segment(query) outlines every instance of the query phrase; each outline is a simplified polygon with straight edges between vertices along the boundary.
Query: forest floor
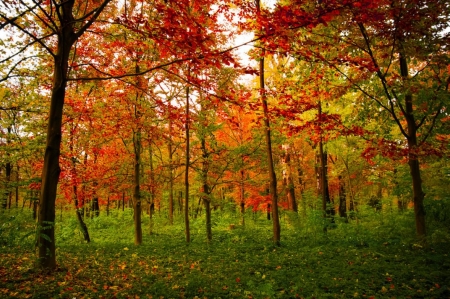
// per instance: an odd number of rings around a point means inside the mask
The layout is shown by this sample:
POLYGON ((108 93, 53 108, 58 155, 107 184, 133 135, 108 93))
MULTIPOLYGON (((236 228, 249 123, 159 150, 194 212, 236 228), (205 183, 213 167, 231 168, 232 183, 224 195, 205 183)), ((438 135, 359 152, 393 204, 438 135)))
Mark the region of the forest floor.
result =
POLYGON ((395 211, 376 213, 368 210, 347 223, 340 218, 324 232, 324 221, 319 210, 302 215, 283 213, 281 218, 282 238, 281 247, 274 246, 271 240, 271 222, 258 215, 248 214, 245 226, 239 225, 239 215, 222 212, 213 212, 213 242, 206 242, 203 217, 191 220, 192 242, 186 245, 182 218, 170 227, 166 217, 155 215, 151 236, 148 223, 142 223, 147 233, 141 246, 133 246, 133 231, 131 211, 117 212, 86 220, 93 241, 88 244, 84 243, 73 212, 59 215, 56 229, 58 270, 50 274, 35 269, 35 256, 33 246, 33 222, 28 211, 22 213, 3 211, 0 216, 0 298, 231 298, 450 298, 450 260, 449 255, 450 235, 447 227, 434 223, 430 229, 427 243, 419 243, 415 238, 412 212, 399 213, 395 211))

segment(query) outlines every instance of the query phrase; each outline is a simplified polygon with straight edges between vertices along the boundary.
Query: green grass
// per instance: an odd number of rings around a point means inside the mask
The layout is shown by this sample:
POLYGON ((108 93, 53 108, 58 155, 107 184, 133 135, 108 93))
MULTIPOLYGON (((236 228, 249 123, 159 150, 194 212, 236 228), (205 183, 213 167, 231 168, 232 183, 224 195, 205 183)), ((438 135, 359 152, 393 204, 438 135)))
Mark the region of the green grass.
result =
MULTIPOLYGON (((84 243, 73 212, 64 212, 56 227, 58 270, 51 274, 35 270, 33 223, 29 212, 23 213, 9 211, 0 213, 0 298, 292 298, 450 298, 450 261, 447 248, 450 244, 449 224, 444 221, 431 220, 427 245, 416 242, 412 212, 398 213, 392 210, 376 213, 366 207, 357 215, 358 219, 346 223, 339 218, 332 227, 322 219, 320 211, 309 211, 306 215, 281 213, 282 247, 272 245, 271 223, 261 215, 247 214, 245 228, 238 225, 239 216, 218 211, 213 213, 213 242, 206 243, 203 218, 191 219, 192 242, 186 245, 182 219, 177 219, 174 225, 170 226, 165 215, 156 215, 152 235, 144 234, 144 243, 140 246, 133 245, 132 211, 115 212, 108 217, 104 215, 87 221, 92 240, 89 244, 84 243), (230 224, 235 224, 235 229, 229 229, 230 224), (327 234, 322 229, 328 224, 327 234)), ((148 230, 148 219, 143 219, 144 233, 148 230)))

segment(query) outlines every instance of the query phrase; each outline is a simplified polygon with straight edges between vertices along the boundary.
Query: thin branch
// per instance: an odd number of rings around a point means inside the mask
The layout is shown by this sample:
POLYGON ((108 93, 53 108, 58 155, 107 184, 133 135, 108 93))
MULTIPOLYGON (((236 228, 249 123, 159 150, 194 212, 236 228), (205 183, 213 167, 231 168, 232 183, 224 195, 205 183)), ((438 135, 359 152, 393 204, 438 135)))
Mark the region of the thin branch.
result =
POLYGON ((169 66, 174 64, 188 61, 194 59, 192 58, 181 58, 183 59, 178 59, 164 63, 140 72, 130 73, 125 74, 121 75, 113 75, 102 71, 91 64, 89 64, 89 66, 99 73, 105 75, 105 77, 87 77, 69 78, 66 80, 71 81, 101 81, 113 79, 119 79, 124 78, 144 75, 155 70, 165 68, 163 67, 169 66))
POLYGON ((39 55, 34 55, 36 56, 31 56, 20 59, 18 62, 13 65, 9 71, 5 76, 6 77, 0 78, 0 82, 6 81, 7 80, 15 76, 11 76, 11 74, 17 67, 20 64, 26 60, 33 58, 38 58, 41 56, 39 55))
MULTIPOLYGON (((57 28, 58 28, 56 24, 51 17, 52 16, 48 14, 46 10, 42 8, 39 4, 36 4, 39 10, 50 20, 51 24, 51 25, 48 23, 38 14, 32 11, 31 12, 34 16, 38 18, 43 24, 49 28, 50 28, 51 31, 56 34, 57 32, 57 28)), ((24 5, 27 7, 25 3, 24 5)), ((33 1, 34 3, 34 0, 33 1)))
POLYGON ((441 103, 439 108, 433 118, 432 117, 432 122, 426 133, 423 138, 422 141, 419 142, 419 147, 425 142, 430 135, 434 127, 435 127, 436 121, 439 115, 440 115, 443 108, 443 104, 441 103))
MULTIPOLYGON (((91 64, 88 64, 99 73, 105 75, 105 77, 88 77, 72 78, 68 78, 68 81, 97 81, 115 79, 144 75, 155 70, 164 68, 171 65, 188 61, 196 59, 197 60, 203 59, 206 57, 202 54, 198 54, 191 57, 182 58, 173 60, 142 71, 135 73, 129 73, 121 75, 113 75, 102 71, 97 68, 91 64)), ((237 45, 214 53, 214 55, 218 55, 226 53, 259 40, 263 37, 258 37, 251 40, 237 45)))
POLYGON ((351 78, 335 65, 325 60, 323 61, 341 74, 341 75, 345 77, 347 81, 349 81, 352 85, 352 86, 356 88, 360 91, 365 95, 376 102, 382 107, 386 110, 391 114, 394 112, 392 110, 386 106, 379 100, 374 96, 370 94, 364 89, 359 85, 354 82, 353 81, 351 78))
POLYGON ((108 5, 111 0, 104 0, 104 2, 98 7, 92 11, 87 14, 87 16, 93 14, 92 18, 85 23, 83 27, 80 28, 78 32, 75 33, 76 38, 77 38, 81 37, 84 33, 92 24, 98 17, 102 12, 104 8, 108 5))
POLYGON ((228 98, 220 96, 214 93, 211 93, 206 90, 201 86, 192 82, 173 72, 164 68, 161 69, 172 75, 178 78, 184 82, 197 88, 208 94, 210 96, 212 96, 219 99, 223 101, 229 102, 236 105, 243 107, 244 105, 237 103, 236 102, 231 100, 228 98))
POLYGON ((42 1, 40 1, 40 3, 36 5, 21 13, 17 16, 11 19, 7 18, 4 14, 0 14, 1 17, 6 20, 6 22, 1 24, 0 25, 0 30, 2 29, 9 24, 13 24, 16 20, 22 17, 27 13, 31 11, 37 7, 42 1))
POLYGON ((40 44, 48 53, 54 57, 55 55, 51 49, 42 41, 44 38, 52 36, 54 34, 50 34, 46 36, 39 38, 38 38, 31 33, 27 30, 15 22, 5 16, 2 15, 3 18, 9 21, 11 21, 11 24, 30 37, 31 37, 31 39, 40 44))
MULTIPOLYGON (((27 44, 23 47, 20 49, 15 53, 9 56, 2 60, 0 60, 0 64, 12 59, 13 58, 18 55, 24 52, 29 47, 36 43, 36 42, 34 39, 33 41, 27 44)), ((41 38, 43 39, 52 36, 50 35, 49 36, 45 36, 41 38)))
POLYGON ((1 107, 0 105, 0 110, 3 111, 14 111, 19 112, 36 113, 43 113, 42 111, 36 110, 26 109, 22 109, 18 106, 10 107, 1 107))
MULTIPOLYGON (((377 70, 376 72, 382 84, 384 90, 389 102, 391 108, 390 112, 401 131, 404 136, 408 139, 408 135, 401 124, 395 112, 394 101, 388 89, 387 82, 383 74, 382 73, 380 68, 372 51, 369 37, 363 23, 359 22, 358 21, 358 25, 360 29, 361 34, 362 34, 367 46, 369 55, 374 65, 377 70)), ((398 102, 398 98, 393 90, 392 91, 397 100, 397 106, 401 109, 402 113, 406 115, 406 113, 402 105, 398 102)))

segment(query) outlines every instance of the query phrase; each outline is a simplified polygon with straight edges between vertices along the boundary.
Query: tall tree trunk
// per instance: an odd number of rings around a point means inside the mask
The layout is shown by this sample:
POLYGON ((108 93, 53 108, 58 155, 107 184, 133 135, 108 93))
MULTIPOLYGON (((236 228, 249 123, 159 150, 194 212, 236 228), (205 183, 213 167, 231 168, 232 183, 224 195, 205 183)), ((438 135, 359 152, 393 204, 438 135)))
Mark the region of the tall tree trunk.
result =
POLYGON ((78 222, 83 235, 85 241, 89 243, 90 242, 90 238, 87 226, 83 219, 83 218, 79 204, 78 200, 77 187, 75 184, 73 187, 73 192, 75 209, 78 222))
POLYGON ((329 192, 327 166, 328 155, 326 151, 323 151, 323 146, 321 141, 319 147, 321 152, 320 156, 321 158, 320 162, 321 162, 320 172, 321 171, 322 199, 322 207, 326 217, 333 216, 335 215, 335 211, 333 206, 332 205, 331 207, 332 203, 329 192))
MULTIPOLYGON (((31 191, 32 193, 32 202, 33 212, 32 217, 33 215, 33 220, 37 220, 39 205, 40 191, 31 191)), ((31 202, 30 203, 31 205, 31 202)))
MULTIPOLYGON (((91 201, 91 218, 98 217, 100 212, 99 204, 98 191, 98 183, 97 179, 94 179, 92 184, 93 188, 93 197, 91 201)), ((94 163, 95 166, 97 163, 98 158, 98 154, 95 150, 93 155, 94 157, 93 163, 94 163)))
POLYGON ((302 168, 300 155, 302 154, 296 150, 295 151, 294 156, 295 162, 297 169, 298 180, 298 184, 300 191, 300 195, 302 208, 302 212, 303 216, 306 216, 306 204, 304 196, 305 185, 303 169, 302 168))
MULTIPOLYGON (((133 131, 134 157, 133 194, 134 221, 134 226, 135 230, 134 235, 134 242, 136 246, 142 244, 142 234, 141 215, 142 211, 141 204, 140 181, 141 145, 141 129, 138 127, 134 133, 133 131)), ((138 113, 137 108, 135 105, 135 117, 138 113)))
POLYGON ((183 191, 179 191, 178 196, 178 210, 180 215, 182 215, 183 211, 183 191))
POLYGON ((210 241, 212 240, 211 214, 211 210, 210 203, 211 205, 210 196, 210 189, 208 183, 208 171, 209 165, 208 158, 209 154, 208 154, 206 146, 206 142, 204 134, 202 134, 201 139, 202 155, 203 159, 202 168, 202 185, 203 193, 202 197, 205 208, 206 224, 206 232, 207 240, 210 241))
POLYGON ((189 87, 186 87, 186 105, 185 110, 186 115, 185 126, 186 139, 185 162, 185 202, 184 213, 186 243, 190 243, 190 238, 189 215, 189 180, 190 148, 189 125, 190 118, 189 115, 189 87))
MULTIPOLYGON (((10 154, 8 151, 7 156, 6 171, 6 177, 5 188, 4 192, 5 196, 4 208, 6 209, 7 207, 11 208, 11 195, 12 197, 11 190, 11 182, 12 164, 10 160, 10 154), (9 200, 9 205, 8 203, 9 200)), ((11 126, 8 126, 7 131, 7 143, 8 145, 11 141, 10 139, 12 130, 11 126)))
MULTIPOLYGON (((349 165, 349 163, 347 159, 343 159, 343 162, 346 170, 347 186, 348 187, 347 189, 349 196, 349 211, 351 212, 355 212, 357 207, 355 201, 354 202, 355 195, 353 191, 352 181, 351 176, 349 165)), ((354 219, 354 215, 351 213, 350 217, 354 219)), ((348 144, 348 139, 347 142, 348 144)))
MULTIPOLYGON (((6 180, 2 182, 0 186, 0 190, 1 208, 2 210, 6 210, 7 208, 7 195, 6 188, 7 190, 6 184, 6 180)), ((3 169, 4 168, 0 167, 0 175, 3 175, 3 169)))
POLYGON ((154 208, 155 188, 154 168, 153 167, 153 151, 151 142, 150 141, 149 148, 149 154, 150 174, 150 190, 149 209, 148 208, 149 216, 149 234, 151 235, 153 232, 154 221, 153 220, 154 208))
MULTIPOLYGON (((425 195, 422 188, 422 184, 419 159, 417 153, 417 127, 413 112, 413 100, 411 92, 408 90, 405 96, 405 117, 407 124, 407 142, 409 151, 408 156, 408 163, 412 180, 415 220, 416 228, 416 232, 419 237, 423 237, 426 235, 425 214, 424 205, 423 203, 425 195)), ((400 53, 400 69, 402 78, 406 83, 408 80, 408 70, 406 58, 403 53, 400 53)))
POLYGON ((291 152, 289 144, 288 146, 284 146, 285 150, 284 157, 284 166, 285 168, 283 174, 283 181, 287 190, 287 195, 288 209, 292 211, 296 212, 298 211, 296 199, 295 194, 295 187, 292 175, 291 167, 292 169, 291 160, 291 152))
POLYGON ((264 89, 265 88, 264 81, 264 57, 262 57, 260 61, 260 86, 264 113, 265 133, 267 157, 268 161, 270 184, 271 206, 272 221, 273 223, 273 240, 276 245, 280 247, 281 228, 280 228, 278 208, 277 180, 274 165, 272 149, 270 122, 269 117, 268 106, 266 97, 264 89))
MULTIPOLYGON (((77 220, 79 224, 85 241, 89 243, 90 242, 90 238, 89 234, 88 229, 83 219, 82 211, 79 205, 78 197, 78 193, 77 186, 75 182, 73 182, 73 196, 77 220)), ((74 132, 75 128, 72 122, 72 127, 70 132, 69 147, 70 152, 72 156, 72 174, 75 179, 77 178, 77 171, 76 166, 77 160, 75 155, 74 152, 73 144, 74 140, 74 132)))
POLYGON ((321 198, 322 198, 323 191, 322 190, 322 179, 321 164, 321 160, 320 149, 318 153, 317 151, 315 154, 315 167, 314 167, 316 179, 316 195, 321 198))
MULTIPOLYGON (((322 197, 322 208, 324 212, 324 217, 334 216, 335 212, 334 207, 330 206, 332 204, 329 192, 328 179, 328 156, 326 151, 324 151, 323 146, 322 136, 320 136, 319 146, 320 168, 320 173, 322 197)), ((319 119, 320 125, 322 120, 322 112, 321 103, 320 100, 318 106, 319 119)))
POLYGON ((48 121, 46 144, 41 180, 42 179, 37 230, 38 266, 43 268, 52 269, 56 269, 55 242, 55 233, 54 229, 55 219, 55 205, 59 176, 61 171, 59 163, 61 139, 63 108, 67 83, 68 63, 71 48, 77 38, 73 31, 73 27, 75 23, 72 13, 75 0, 69 0, 61 3, 59 11, 60 19, 60 30, 57 37, 57 53, 53 56, 54 61, 53 79, 50 104, 50 109, 48 121))
MULTIPOLYGON (((91 218, 98 217, 100 212, 98 196, 96 192, 97 192, 96 190, 94 192, 94 196, 91 202, 91 218)), ((95 180, 93 184, 95 190, 96 189, 98 185, 98 184, 95 180)))
MULTIPOLYGON (((272 149, 271 133, 269 113, 268 108, 267 97, 265 91, 264 66, 264 61, 265 51, 266 50, 262 49, 261 57, 259 62, 260 80, 260 92, 263 109, 265 134, 266 146, 267 157, 268 161, 270 185, 271 205, 272 222, 273 230, 273 242, 278 246, 280 246, 281 231, 279 219, 278 208, 277 180, 274 165, 272 149)), ((258 14, 260 14, 260 0, 256 0, 258 14)))
POLYGON ((10 201, 11 196, 11 192, 10 188, 11 184, 11 163, 8 161, 6 164, 6 169, 5 173, 6 177, 5 180, 3 193, 4 199, 2 205, 4 209, 10 208, 10 202, 8 206, 8 202, 10 201))
MULTIPOLYGON (((245 187, 244 183, 245 179, 245 172, 242 168, 240 171, 241 178, 240 176, 240 193, 239 191, 240 197, 240 207, 241 221, 240 221, 242 226, 245 226, 245 187)), ((242 165, 241 167, 243 167, 244 163, 244 159, 245 158, 241 157, 242 165)))
POLYGON ((169 102, 169 139, 168 143, 169 165, 169 201, 168 206, 169 212, 168 210, 169 216, 169 224, 173 226, 174 199, 174 182, 172 165, 173 163, 172 140, 172 129, 171 110, 171 106, 169 102))
POLYGON ((342 217, 347 217, 346 198, 345 183, 341 175, 338 176, 339 184, 339 216, 342 217))
MULTIPOLYGON (((242 227, 245 227, 245 175, 246 175, 244 167, 245 163, 245 159, 244 154, 241 154, 240 159, 241 159, 241 163, 239 188, 240 200, 240 212, 241 218, 240 223, 242 227)), ((239 140, 239 144, 240 146, 244 145, 245 140, 244 139, 244 135, 243 128, 244 124, 241 115, 242 115, 242 111, 243 110, 239 109, 238 118, 239 140)))
POLYGON ((20 173, 20 168, 18 164, 17 167, 16 179, 15 196, 15 207, 18 208, 19 200, 19 189, 20 173))

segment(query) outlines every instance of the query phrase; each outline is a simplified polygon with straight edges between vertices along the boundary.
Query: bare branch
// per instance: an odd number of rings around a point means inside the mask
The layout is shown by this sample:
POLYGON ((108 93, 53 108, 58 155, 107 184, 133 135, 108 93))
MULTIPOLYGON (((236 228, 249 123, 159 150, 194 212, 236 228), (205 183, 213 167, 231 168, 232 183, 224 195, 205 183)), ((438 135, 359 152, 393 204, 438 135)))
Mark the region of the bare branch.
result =
POLYGON ((23 109, 18 106, 8 107, 1 107, 0 105, 0 110, 3 111, 14 111, 19 112, 36 113, 43 113, 42 111, 36 110, 27 109, 23 109))

